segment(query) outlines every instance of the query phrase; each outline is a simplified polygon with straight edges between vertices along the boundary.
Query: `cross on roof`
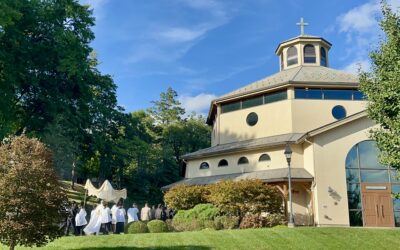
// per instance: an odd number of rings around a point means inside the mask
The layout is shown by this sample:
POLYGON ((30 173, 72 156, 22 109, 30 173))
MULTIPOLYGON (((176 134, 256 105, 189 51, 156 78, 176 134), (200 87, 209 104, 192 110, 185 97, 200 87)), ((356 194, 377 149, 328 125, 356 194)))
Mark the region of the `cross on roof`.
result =
POLYGON ((307 26, 308 24, 309 23, 305 23, 303 18, 302 16, 299 23, 296 23, 296 25, 300 26, 301 35, 304 35, 304 26, 307 26))

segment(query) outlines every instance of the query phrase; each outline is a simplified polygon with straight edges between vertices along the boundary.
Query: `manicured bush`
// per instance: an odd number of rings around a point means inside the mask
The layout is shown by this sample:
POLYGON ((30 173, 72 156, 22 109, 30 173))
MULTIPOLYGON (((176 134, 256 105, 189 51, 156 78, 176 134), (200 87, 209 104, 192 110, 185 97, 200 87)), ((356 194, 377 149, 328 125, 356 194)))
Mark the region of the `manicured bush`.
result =
POLYGON ((189 231, 200 230, 206 228, 210 228, 215 229, 215 225, 213 220, 219 213, 219 209, 215 207, 211 204, 197 204, 194 208, 187 210, 179 210, 175 216, 172 224, 175 230, 180 231, 189 231))
POLYGON ((217 230, 224 229, 233 229, 238 227, 239 225, 239 217, 235 216, 218 216, 214 218, 214 223, 217 230))
POLYGON ((167 219, 165 222, 167 226, 169 232, 173 232, 176 231, 173 226, 173 220, 171 219, 167 219))
POLYGON ((148 229, 150 233, 156 233, 167 232, 169 231, 166 222, 165 222, 161 220, 153 220, 147 223, 147 225, 148 229))
POLYGON ((238 216, 242 218, 246 213, 255 214, 263 212, 276 213, 281 213, 282 209, 282 198, 279 192, 275 187, 267 185, 260 180, 243 180, 238 182, 230 181, 222 181, 209 186, 210 194, 207 196, 208 202, 219 208, 222 213, 231 216, 238 216))
POLYGON ((250 228, 254 228, 271 227, 283 224, 285 223, 284 215, 280 214, 265 214, 267 215, 263 216, 260 214, 246 214, 242 220, 240 224, 240 228, 243 229, 250 228))
POLYGON ((140 221, 133 221, 135 222, 130 222, 126 227, 126 233, 131 234, 148 233, 149 231, 149 230, 146 224, 140 221))
POLYGON ((187 185, 181 184, 183 185, 178 185, 170 189, 164 196, 164 200, 167 206, 175 210, 185 210, 190 209, 194 207, 198 204, 207 203, 206 198, 208 194, 208 187, 199 185, 187 185))

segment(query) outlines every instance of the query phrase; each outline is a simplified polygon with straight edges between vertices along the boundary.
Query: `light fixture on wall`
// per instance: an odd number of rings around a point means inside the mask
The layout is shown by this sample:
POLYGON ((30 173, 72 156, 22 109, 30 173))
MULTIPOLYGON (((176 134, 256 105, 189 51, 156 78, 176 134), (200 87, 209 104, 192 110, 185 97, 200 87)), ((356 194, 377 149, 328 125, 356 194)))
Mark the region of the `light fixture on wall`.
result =
POLYGON ((286 158, 288 165, 288 185, 289 201, 289 205, 290 209, 289 214, 288 226, 289 228, 293 228, 295 226, 293 218, 292 196, 291 179, 291 163, 292 151, 290 147, 289 143, 287 143, 285 149, 284 154, 286 158))

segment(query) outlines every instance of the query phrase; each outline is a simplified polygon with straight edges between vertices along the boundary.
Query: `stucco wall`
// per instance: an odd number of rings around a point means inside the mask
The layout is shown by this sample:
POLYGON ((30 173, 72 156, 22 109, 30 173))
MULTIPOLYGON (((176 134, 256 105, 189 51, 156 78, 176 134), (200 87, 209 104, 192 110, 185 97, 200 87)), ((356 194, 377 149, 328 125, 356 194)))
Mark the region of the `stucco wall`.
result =
MULTIPOLYGON (((283 153, 285 147, 281 146, 279 147, 275 147, 262 150, 263 149, 231 154, 222 154, 218 156, 201 158, 202 159, 187 160, 186 178, 190 178, 206 176, 217 175, 246 172, 282 168, 287 167, 286 159, 283 153), (270 162, 259 162, 259 157, 266 152, 270 156, 271 160, 270 162), (247 157, 249 161, 249 164, 240 165, 236 164, 241 156, 247 157), (229 162, 229 167, 218 167, 218 164, 221 159, 225 159, 229 162), (199 167, 202 162, 207 162, 211 168, 208 169, 199 169, 199 167)), ((303 154, 301 145, 293 145, 292 148, 293 152, 292 159, 292 166, 296 168, 303 168, 303 154)))
POLYGON ((314 138, 314 161, 315 165, 314 180, 316 184, 315 189, 316 221, 319 226, 327 225, 349 226, 348 205, 345 167, 345 160, 349 151, 355 144, 368 139, 368 132, 375 124, 367 118, 363 118, 319 135, 314 138))

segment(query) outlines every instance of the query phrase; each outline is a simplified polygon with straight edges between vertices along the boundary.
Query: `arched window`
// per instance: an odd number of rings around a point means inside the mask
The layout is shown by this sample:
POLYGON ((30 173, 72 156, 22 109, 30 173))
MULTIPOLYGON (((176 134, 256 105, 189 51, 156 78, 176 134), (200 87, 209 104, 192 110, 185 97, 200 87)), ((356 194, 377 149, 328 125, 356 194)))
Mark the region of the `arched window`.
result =
POLYGON ((363 219, 362 211, 363 207, 361 197, 361 183, 387 183, 392 182, 392 189, 399 186, 393 178, 393 170, 379 163, 378 157, 379 151, 376 145, 376 142, 372 140, 366 140, 354 145, 347 154, 345 163, 347 187, 348 201, 350 224, 352 226, 363 226, 363 219))
POLYGON ((321 47, 320 52, 320 64, 321 66, 325 66, 326 67, 327 65, 326 52, 325 48, 321 47))
POLYGON ((239 165, 244 164, 248 164, 249 162, 247 158, 245 157, 241 157, 240 159, 239 157, 238 164, 239 165))
POLYGON ((206 162, 202 162, 200 165, 200 169, 209 169, 209 164, 206 162))
POLYGON ((293 46, 291 47, 287 50, 287 66, 290 66, 298 63, 298 55, 296 47, 293 46))
POLYGON ((219 167, 224 167, 228 166, 228 161, 224 159, 223 159, 219 161, 218 166, 219 167))
POLYGON ((262 154, 259 158, 259 162, 266 162, 271 161, 271 159, 269 155, 267 154, 262 154))
POLYGON ((316 58, 315 47, 313 45, 309 44, 307 44, 304 48, 304 63, 316 63, 316 58))

